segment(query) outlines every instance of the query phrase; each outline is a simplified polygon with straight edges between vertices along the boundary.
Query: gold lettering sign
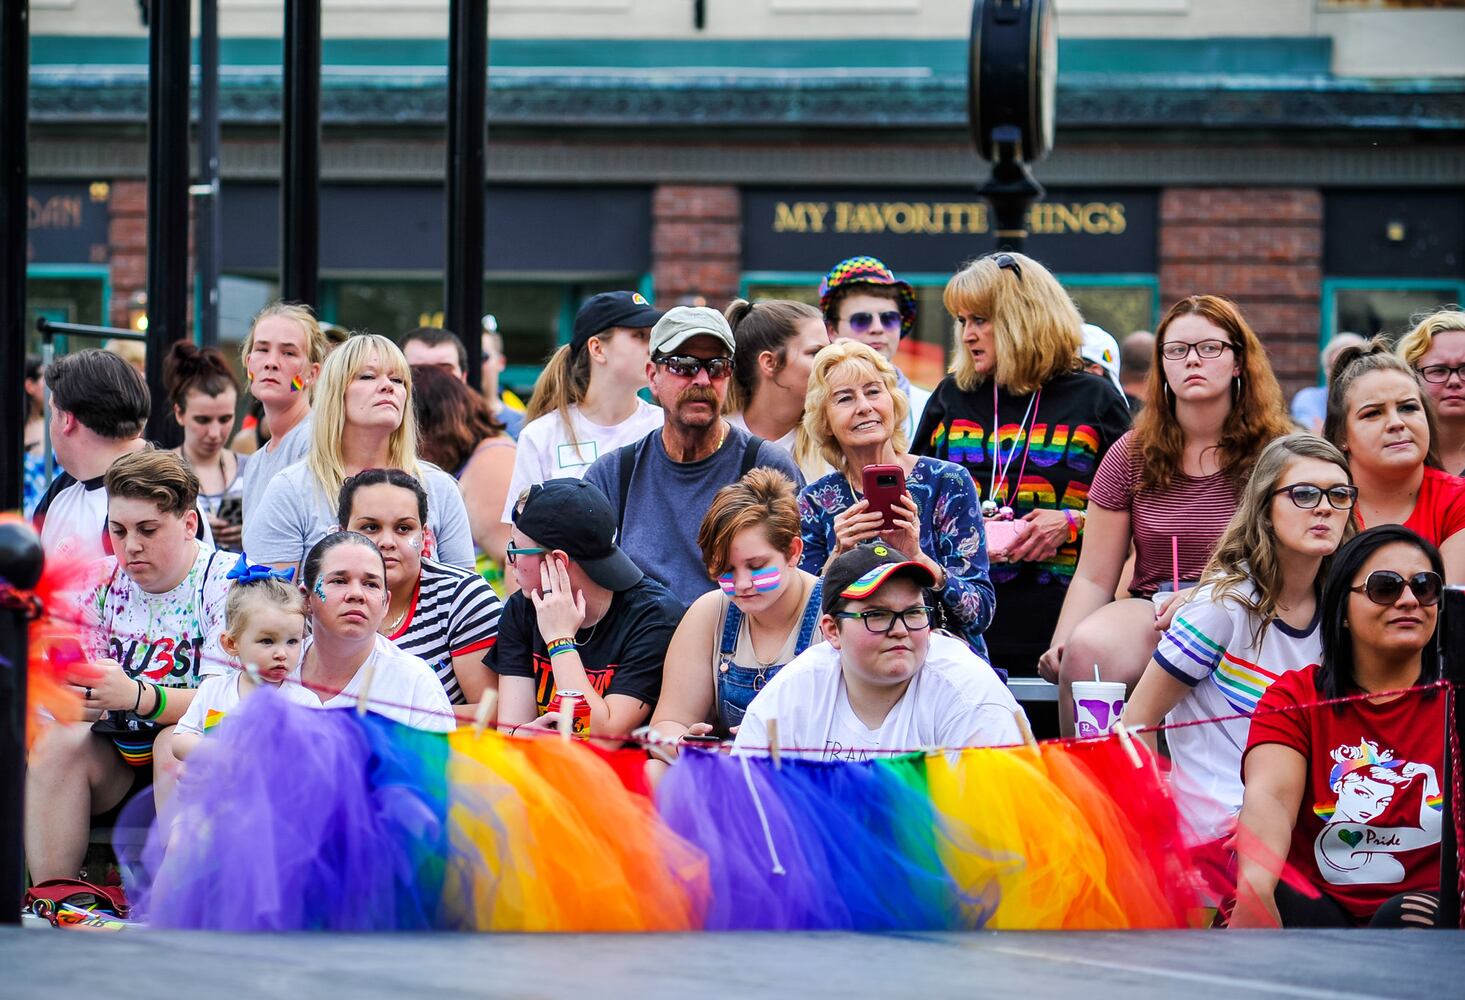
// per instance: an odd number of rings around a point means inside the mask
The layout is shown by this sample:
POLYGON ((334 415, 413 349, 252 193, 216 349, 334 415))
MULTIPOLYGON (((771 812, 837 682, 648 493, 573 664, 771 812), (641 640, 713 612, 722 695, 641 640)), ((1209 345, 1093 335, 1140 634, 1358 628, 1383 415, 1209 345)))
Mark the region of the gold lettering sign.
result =
MULTIPOLYGON (((772 230, 777 233, 808 233, 926 235, 982 235, 990 232, 989 205, 985 202, 839 201, 833 202, 781 202, 776 203, 772 230)), ((1115 236, 1123 233, 1127 226, 1124 202, 1040 202, 1028 208, 1027 225, 1031 234, 1115 236)))
POLYGON ((44 201, 31 197, 27 199, 28 215, 28 229, 77 229, 81 227, 82 219, 82 202, 80 197, 72 196, 53 196, 44 201))

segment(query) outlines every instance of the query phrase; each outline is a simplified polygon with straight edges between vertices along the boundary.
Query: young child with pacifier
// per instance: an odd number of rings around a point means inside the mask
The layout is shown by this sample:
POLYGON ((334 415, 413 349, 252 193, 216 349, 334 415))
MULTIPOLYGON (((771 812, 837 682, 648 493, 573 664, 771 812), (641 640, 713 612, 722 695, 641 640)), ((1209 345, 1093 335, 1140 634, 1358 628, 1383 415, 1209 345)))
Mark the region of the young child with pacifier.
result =
POLYGON ((203 680, 189 709, 177 725, 173 749, 179 760, 187 757, 209 731, 250 694, 263 684, 279 689, 282 695, 295 700, 301 693, 300 685, 283 683, 300 662, 304 644, 307 600, 299 588, 291 583, 293 570, 280 571, 252 565, 242 556, 228 575, 232 582, 225 609, 225 629, 219 644, 242 668, 203 680))

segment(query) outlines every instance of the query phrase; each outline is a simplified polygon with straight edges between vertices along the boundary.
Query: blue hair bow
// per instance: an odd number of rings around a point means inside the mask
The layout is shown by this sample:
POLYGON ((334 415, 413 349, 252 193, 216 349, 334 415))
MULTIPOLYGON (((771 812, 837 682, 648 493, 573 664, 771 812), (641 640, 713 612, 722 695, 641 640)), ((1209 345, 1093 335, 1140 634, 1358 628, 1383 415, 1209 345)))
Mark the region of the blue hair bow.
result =
POLYGON ((279 579, 288 583, 293 581, 295 571, 294 567, 283 569, 273 569, 267 566, 250 564, 245 555, 241 554, 237 562, 227 575, 228 579, 240 584, 248 584, 270 579, 279 579))

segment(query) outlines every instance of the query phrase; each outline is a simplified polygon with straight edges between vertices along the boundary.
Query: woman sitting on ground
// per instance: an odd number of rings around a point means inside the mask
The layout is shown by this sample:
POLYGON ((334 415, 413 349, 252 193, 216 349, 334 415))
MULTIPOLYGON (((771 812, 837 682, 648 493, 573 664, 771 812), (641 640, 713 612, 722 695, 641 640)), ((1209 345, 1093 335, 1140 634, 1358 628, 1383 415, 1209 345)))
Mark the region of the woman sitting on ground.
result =
POLYGON ((389 598, 384 558, 371 539, 352 531, 337 531, 319 540, 305 557, 302 582, 307 589, 310 618, 310 640, 294 678, 326 708, 356 706, 363 701, 370 710, 408 726, 433 731, 450 731, 456 727, 453 710, 442 684, 426 661, 401 650, 379 632, 386 615, 389 598))
POLYGON ((379 631, 405 653, 421 658, 433 668, 453 705, 476 705, 488 687, 496 687, 496 676, 484 664, 484 654, 496 642, 501 606, 496 594, 476 572, 427 559, 422 555, 428 504, 427 492, 407 473, 394 469, 369 469, 345 480, 340 495, 338 515, 341 528, 361 534, 375 543, 383 558, 390 600, 379 631))
POLYGON ((1438 690, 1412 690, 1439 680, 1441 664, 1435 636, 1444 567, 1438 550, 1406 527, 1386 525, 1362 532, 1338 552, 1322 594, 1322 663, 1281 677, 1261 699, 1252 722, 1242 765, 1246 790, 1240 816, 1238 894, 1231 927, 1434 926, 1440 888, 1441 784, 1444 768, 1444 695, 1438 690), (1321 894, 1313 899, 1278 879, 1281 857, 1321 894), (1311 707, 1317 701, 1360 695, 1367 697, 1327 707, 1311 707))
POLYGON ((1331 444, 1310 434, 1292 434, 1274 441, 1263 451, 1198 589, 1176 614, 1124 710, 1125 723, 1132 726, 1227 718, 1225 722, 1172 729, 1166 734, 1177 801, 1196 835, 1207 842, 1228 834, 1241 804, 1240 756, 1256 701, 1279 677, 1319 662, 1321 651, 1319 595, 1335 551, 1353 532, 1350 515, 1357 491, 1350 483, 1346 461, 1331 444))
POLYGON ((1175 303, 1156 329, 1155 362, 1146 389, 1146 401, 1133 430, 1121 437, 1100 462, 1089 492, 1084 546, 1048 649, 1039 662, 1040 675, 1059 684, 1059 723, 1065 736, 1074 733, 1071 682, 1091 679, 1097 663, 1104 679, 1134 685, 1143 673, 1176 606, 1173 596, 1156 604, 1154 597, 1195 584, 1238 506, 1238 496, 1264 446, 1292 429, 1264 348, 1235 305, 1222 297, 1198 294, 1175 303), (1135 561, 1128 599, 1114 600, 1133 542, 1135 561))
POLYGON ((697 599, 684 615, 668 648, 661 696, 651 725, 662 736, 675 740, 685 736, 727 735, 738 726, 753 696, 788 662, 819 638, 820 579, 798 567, 803 548, 794 483, 777 470, 759 468, 719 490, 701 526, 699 542, 708 574, 721 588, 697 599))
POLYGON ((887 359, 865 344, 841 340, 818 352, 811 376, 804 425, 835 472, 806 487, 799 497, 804 548, 801 566, 811 574, 821 574, 829 559, 877 537, 924 565, 936 579, 932 589, 948 628, 985 658, 983 633, 992 619, 994 605, 979 497, 971 476, 963 467, 943 460, 909 454, 903 430, 908 406, 905 395, 896 391, 896 370, 887 359), (874 465, 898 466, 905 489, 893 511, 894 529, 882 530, 883 516, 863 495, 863 468, 874 465))
POLYGON ((1465 583, 1465 481, 1441 470, 1434 445, 1437 435, 1433 402, 1421 387, 1415 373, 1391 352, 1386 342, 1380 339, 1360 348, 1349 348, 1340 353, 1330 386, 1325 435, 1348 457, 1352 478, 1360 490, 1356 514, 1360 528, 1383 524, 1404 524, 1440 550, 1445 563, 1445 579, 1451 583, 1465 583))
POLYGON ((418 460, 416 423, 411 404, 411 372, 398 346, 381 336, 360 333, 328 355, 315 393, 311 446, 305 459, 276 476, 266 487, 257 507, 247 517, 243 541, 250 558, 275 566, 296 566, 312 545, 337 527, 337 504, 344 479, 366 469, 393 468, 407 472, 423 484, 429 494, 428 535, 423 552, 440 562, 472 569, 474 565, 473 542, 464 503, 456 481, 441 469, 418 460))

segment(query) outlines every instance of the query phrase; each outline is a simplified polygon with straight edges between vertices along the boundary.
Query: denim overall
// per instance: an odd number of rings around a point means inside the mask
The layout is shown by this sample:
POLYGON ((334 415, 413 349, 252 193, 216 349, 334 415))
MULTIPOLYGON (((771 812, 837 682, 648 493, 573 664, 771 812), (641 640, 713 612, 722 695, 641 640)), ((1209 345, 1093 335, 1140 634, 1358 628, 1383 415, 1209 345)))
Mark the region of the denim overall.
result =
MULTIPOLYGON (((717 729, 724 731, 740 724, 749 705, 754 697, 781 668, 784 664, 776 664, 768 667, 739 665, 734 660, 743 613, 729 598, 720 643, 716 676, 717 729)), ((822 580, 816 580, 810 591, 798 629, 794 650, 795 657, 810 646, 820 617, 822 580)))

